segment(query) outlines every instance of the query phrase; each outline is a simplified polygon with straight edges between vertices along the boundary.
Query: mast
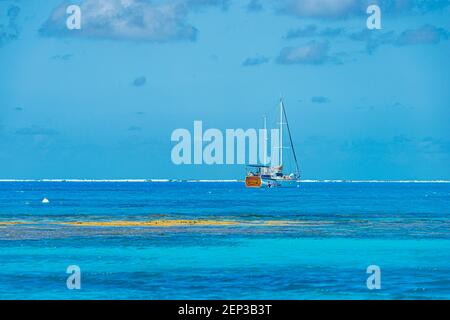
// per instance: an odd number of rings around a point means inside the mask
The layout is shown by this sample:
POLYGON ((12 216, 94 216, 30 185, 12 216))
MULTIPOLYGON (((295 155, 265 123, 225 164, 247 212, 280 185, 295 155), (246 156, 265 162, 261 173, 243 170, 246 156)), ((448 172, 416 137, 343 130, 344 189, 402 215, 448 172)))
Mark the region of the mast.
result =
POLYGON ((282 99, 280 99, 280 124, 279 122, 280 128, 280 132, 279 143, 280 141, 279 150, 279 166, 281 167, 283 163, 283 110, 284 108, 282 99))
POLYGON ((293 153, 294 161, 295 159, 296 171, 296 176, 299 177, 299 167, 295 151, 289 126, 287 116, 285 111, 284 108, 283 104, 282 104, 284 112, 284 117, 285 119, 288 132, 289 139, 290 141, 290 145, 293 153))
POLYGON ((266 119, 266 115, 264 115, 264 135, 263 156, 263 165, 267 165, 267 132, 266 119))

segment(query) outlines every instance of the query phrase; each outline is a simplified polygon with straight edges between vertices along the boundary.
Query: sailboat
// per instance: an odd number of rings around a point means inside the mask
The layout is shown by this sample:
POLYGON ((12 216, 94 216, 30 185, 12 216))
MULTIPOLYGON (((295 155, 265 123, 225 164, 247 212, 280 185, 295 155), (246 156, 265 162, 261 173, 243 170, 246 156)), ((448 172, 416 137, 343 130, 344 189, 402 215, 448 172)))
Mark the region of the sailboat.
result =
MULTIPOLYGON (((278 149, 279 155, 279 164, 270 166, 266 165, 267 161, 267 134, 264 135, 263 164, 259 165, 247 165, 247 172, 245 182, 246 187, 252 188, 271 187, 297 187, 300 181, 300 174, 298 162, 293 143, 290 128, 283 101, 283 99, 280 99, 280 117, 279 124, 279 145, 278 149), (283 172, 284 167, 283 164, 283 150, 288 148, 291 150, 295 164, 294 172, 288 174, 283 172), (283 147, 283 127, 286 126, 289 139, 289 147, 283 147)), ((264 132, 267 133, 266 123, 266 117, 264 117, 264 132)))

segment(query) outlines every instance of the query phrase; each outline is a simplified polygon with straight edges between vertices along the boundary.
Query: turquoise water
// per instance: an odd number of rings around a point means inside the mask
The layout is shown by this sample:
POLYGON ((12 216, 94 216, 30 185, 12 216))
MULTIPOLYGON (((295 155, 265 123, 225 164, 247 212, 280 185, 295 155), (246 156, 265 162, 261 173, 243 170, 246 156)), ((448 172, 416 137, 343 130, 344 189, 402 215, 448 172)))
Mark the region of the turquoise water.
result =
POLYGON ((171 183, 65 182, 0 182, 0 299, 7 299, 327 299, 450 299, 450 183, 303 183, 299 189, 245 189, 241 183, 201 183, 175 182, 171 183), (66 225, 61 222, 88 221, 147 221, 157 219, 198 219, 236 221, 237 225, 226 225, 150 227, 94 227, 66 225), (77 264, 81 270, 81 290, 69 290, 66 286, 66 267, 77 264), (368 290, 366 267, 373 264, 381 267, 381 290, 368 290), (47 205, 40 202, 45 196, 51 201, 47 205), (15 225, 4 224, 13 221, 22 223, 15 225))

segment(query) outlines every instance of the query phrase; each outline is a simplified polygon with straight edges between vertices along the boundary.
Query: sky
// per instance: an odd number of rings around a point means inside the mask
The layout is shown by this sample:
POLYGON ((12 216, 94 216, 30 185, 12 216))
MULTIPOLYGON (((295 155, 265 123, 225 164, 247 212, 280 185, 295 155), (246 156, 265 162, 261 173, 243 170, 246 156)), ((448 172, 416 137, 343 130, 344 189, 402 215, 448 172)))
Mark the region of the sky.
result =
POLYGON ((167 178, 190 179, 242 179, 246 173, 243 165, 174 165, 171 160, 171 133, 179 127, 193 131, 193 121, 202 120, 204 128, 257 128, 262 125, 262 114, 267 114, 272 125, 280 95, 284 100, 303 179, 418 179, 423 180, 450 179, 450 0, 265 0, 169 0, 165 1, 129 0, 80 0, 64 1, 0 0, 0 179, 78 178, 83 179, 124 179, 167 178), (366 25, 368 4, 378 4, 381 9, 381 30, 369 30, 366 25), (81 7, 81 30, 68 30, 66 8, 71 3, 81 7))

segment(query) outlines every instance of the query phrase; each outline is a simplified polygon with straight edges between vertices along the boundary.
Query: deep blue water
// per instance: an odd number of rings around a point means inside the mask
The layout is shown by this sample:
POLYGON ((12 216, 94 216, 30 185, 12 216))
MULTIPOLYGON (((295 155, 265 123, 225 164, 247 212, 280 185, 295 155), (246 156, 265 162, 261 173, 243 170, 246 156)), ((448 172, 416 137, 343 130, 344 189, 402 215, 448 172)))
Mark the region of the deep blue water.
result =
POLYGON ((245 298, 268 299, 450 299, 450 183, 302 183, 299 189, 246 189, 242 183, 196 183, 180 182, 166 183, 0 182, 0 299, 7 299, 233 299, 245 298), (237 221, 241 224, 226 226, 136 227, 94 227, 65 225, 60 222, 87 221, 146 221, 156 219, 197 219, 237 221), (81 269, 81 290, 69 290, 66 286, 66 267, 77 264, 81 269), (368 290, 366 267, 373 264, 381 267, 381 290, 368 290), (281 225, 267 225, 263 221, 282 221, 281 225), (40 202, 45 196, 51 201, 47 205, 40 202), (4 224, 11 221, 22 222, 17 225, 4 224))

